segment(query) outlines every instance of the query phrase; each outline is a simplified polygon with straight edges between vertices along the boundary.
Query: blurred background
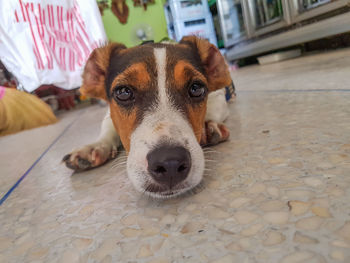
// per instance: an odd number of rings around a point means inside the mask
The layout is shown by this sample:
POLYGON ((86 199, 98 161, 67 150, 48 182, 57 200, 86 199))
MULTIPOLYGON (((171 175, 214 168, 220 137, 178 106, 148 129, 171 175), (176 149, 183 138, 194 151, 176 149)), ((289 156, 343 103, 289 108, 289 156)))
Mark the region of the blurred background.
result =
MULTIPOLYGON (((31 93, 49 105, 54 114, 71 109, 83 103, 94 103, 98 101, 80 96, 78 89, 81 83, 81 74, 84 64, 92 50, 108 41, 119 42, 131 47, 146 41, 178 41, 185 35, 196 35, 206 39, 218 47, 225 56, 232 70, 255 63, 265 64, 293 58, 312 52, 346 47, 350 46, 350 6, 348 0, 170 0, 70 0, 62 2, 53 0, 37 1, 20 1, 0 2, 0 86, 11 88, 31 93)), ((4 128, 5 113, 2 113, 2 131, 4 128)))

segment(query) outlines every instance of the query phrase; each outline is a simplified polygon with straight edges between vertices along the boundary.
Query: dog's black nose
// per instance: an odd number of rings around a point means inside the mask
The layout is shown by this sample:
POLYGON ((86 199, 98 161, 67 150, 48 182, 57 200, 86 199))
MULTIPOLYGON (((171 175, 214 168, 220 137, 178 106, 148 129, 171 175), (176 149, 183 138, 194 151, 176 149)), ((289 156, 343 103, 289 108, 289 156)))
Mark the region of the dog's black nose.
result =
POLYGON ((176 146, 162 146, 153 150, 147 155, 148 167, 148 171, 155 181, 163 185, 165 185, 171 188, 182 181, 186 179, 190 170, 191 166, 191 159, 189 151, 182 147, 176 146))

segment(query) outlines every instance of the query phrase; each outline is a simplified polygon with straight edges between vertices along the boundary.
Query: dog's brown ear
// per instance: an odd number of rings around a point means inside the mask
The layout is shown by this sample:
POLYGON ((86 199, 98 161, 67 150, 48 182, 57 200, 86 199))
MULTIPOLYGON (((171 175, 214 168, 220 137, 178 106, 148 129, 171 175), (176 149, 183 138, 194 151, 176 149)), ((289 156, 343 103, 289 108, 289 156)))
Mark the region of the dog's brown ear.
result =
POLYGON ((127 48, 123 45, 118 43, 110 43, 102 47, 96 49, 91 53, 89 58, 86 63, 82 77, 83 81, 82 85, 80 89, 81 94, 90 97, 98 98, 102 99, 107 100, 106 92, 105 87, 105 80, 107 72, 107 69, 109 65, 111 56, 122 49, 127 48))
POLYGON ((223 88, 224 87, 230 85, 232 81, 231 78, 228 67, 223 56, 221 54, 217 47, 216 47, 208 41, 204 39, 199 38, 195 36, 186 36, 181 39, 180 44, 186 44, 198 50, 199 55, 202 63, 206 71, 209 86, 209 90, 212 91, 223 88))

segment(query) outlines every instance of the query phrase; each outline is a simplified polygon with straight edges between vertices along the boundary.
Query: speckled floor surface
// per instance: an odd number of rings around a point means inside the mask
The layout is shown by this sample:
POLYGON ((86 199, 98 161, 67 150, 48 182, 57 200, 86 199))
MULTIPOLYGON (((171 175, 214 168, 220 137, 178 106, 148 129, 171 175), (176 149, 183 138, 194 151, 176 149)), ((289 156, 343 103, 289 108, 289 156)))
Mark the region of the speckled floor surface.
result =
POLYGON ((231 105, 231 115, 227 123, 231 130, 231 141, 212 148, 216 152, 207 154, 208 159, 215 160, 209 165, 211 169, 205 177, 204 185, 196 194, 161 202, 151 200, 135 192, 121 167, 113 168, 114 163, 109 163, 104 167, 71 176, 71 171, 60 164, 61 157, 73 148, 89 142, 97 136, 99 123, 105 113, 105 108, 94 106, 70 113, 55 125, 0 138, 0 191, 1 198, 48 146, 71 122, 75 122, 29 173, 21 183, 0 207, 0 262, 213 262, 217 263, 236 262, 246 263, 255 262, 287 263, 302 262, 350 262, 350 49, 309 56, 271 65, 247 67, 233 73, 238 93, 237 101, 231 105))

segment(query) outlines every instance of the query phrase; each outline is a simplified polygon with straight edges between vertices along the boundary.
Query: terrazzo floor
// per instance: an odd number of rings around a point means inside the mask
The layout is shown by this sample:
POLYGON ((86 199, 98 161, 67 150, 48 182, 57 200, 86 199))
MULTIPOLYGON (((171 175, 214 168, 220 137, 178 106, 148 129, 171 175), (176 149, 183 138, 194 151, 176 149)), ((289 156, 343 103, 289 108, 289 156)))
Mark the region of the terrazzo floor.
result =
POLYGON ((231 131, 230 141, 211 148, 206 154, 209 170, 205 176, 203 187, 192 193, 180 198, 163 201, 155 201, 136 192, 120 166, 114 167, 120 158, 100 168, 73 175, 59 160, 71 149, 92 141, 98 134, 100 122, 106 109, 97 105, 71 112, 61 117, 61 121, 54 125, 0 138, 0 198, 9 190, 39 156, 58 136, 64 132, 0 207, 0 262, 173 262, 251 263, 255 262, 282 263, 350 262, 350 48, 304 57, 271 65, 246 67, 232 73, 238 95, 236 101, 230 105, 231 114, 227 123, 231 131))

